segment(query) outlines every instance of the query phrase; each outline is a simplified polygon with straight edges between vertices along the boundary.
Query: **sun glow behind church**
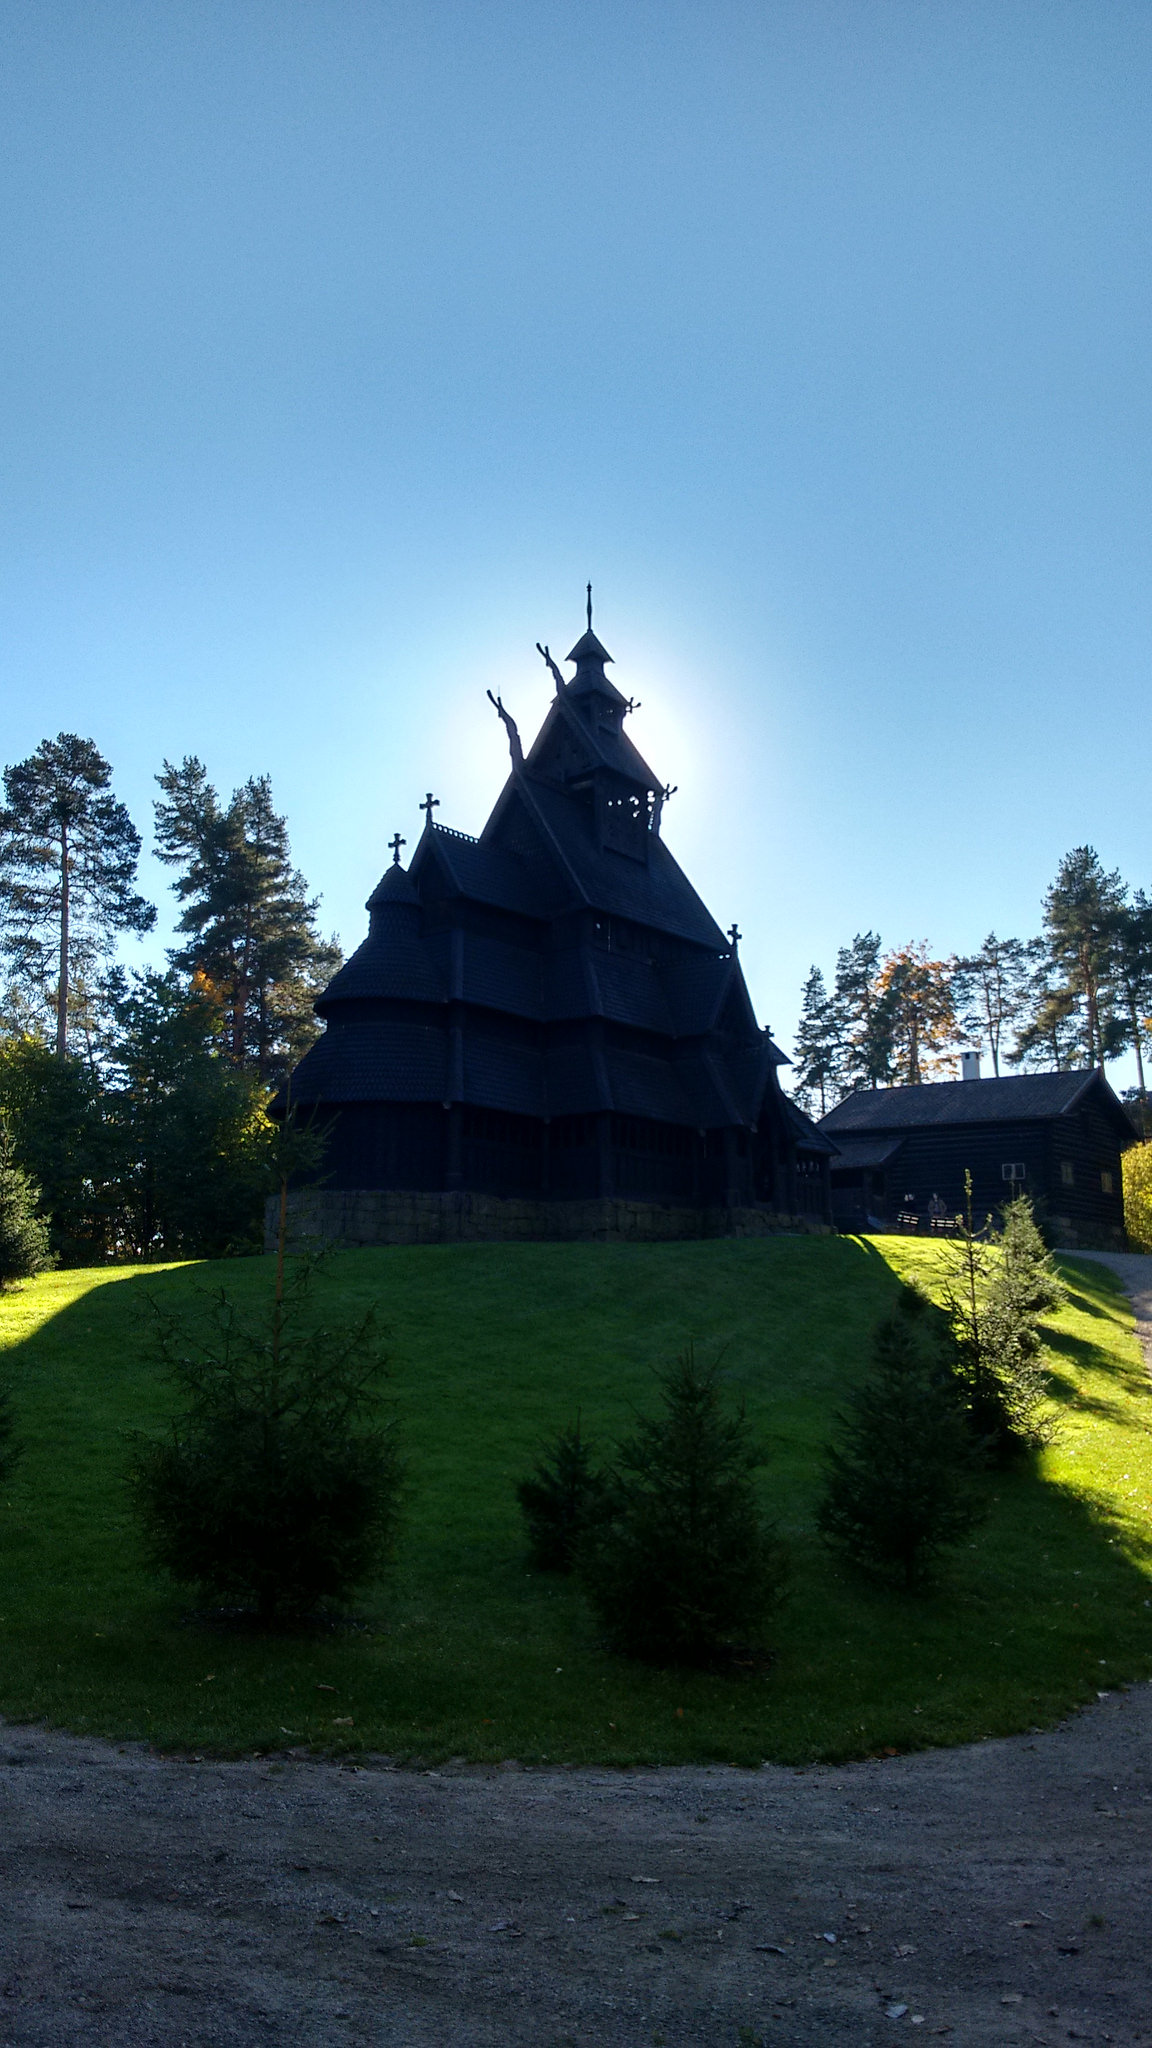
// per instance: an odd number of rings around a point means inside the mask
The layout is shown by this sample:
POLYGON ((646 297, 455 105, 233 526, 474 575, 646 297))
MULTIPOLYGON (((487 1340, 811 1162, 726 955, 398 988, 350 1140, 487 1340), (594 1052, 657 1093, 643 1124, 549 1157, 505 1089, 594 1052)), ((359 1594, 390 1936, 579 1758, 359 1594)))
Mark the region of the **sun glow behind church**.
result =
MULTIPOLYGON (((499 697, 517 723, 525 752, 530 749, 555 694, 554 683, 533 649, 530 659, 503 651, 444 678, 436 703, 430 703, 426 737, 429 785, 441 800, 436 822, 478 836, 509 771, 508 740, 486 692, 499 697)), ((617 655, 608 623, 597 617, 596 623, 613 650, 612 680, 637 706, 625 721, 628 734, 656 775, 677 789, 665 812, 661 834, 684 865, 704 850, 723 792, 715 727, 727 723, 716 684, 690 679, 681 663, 670 660, 666 667, 646 649, 635 659, 617 655)), ((557 646, 578 637, 571 619, 549 644, 555 659, 557 646)), ((571 664, 558 660, 561 672, 570 678, 571 664)))

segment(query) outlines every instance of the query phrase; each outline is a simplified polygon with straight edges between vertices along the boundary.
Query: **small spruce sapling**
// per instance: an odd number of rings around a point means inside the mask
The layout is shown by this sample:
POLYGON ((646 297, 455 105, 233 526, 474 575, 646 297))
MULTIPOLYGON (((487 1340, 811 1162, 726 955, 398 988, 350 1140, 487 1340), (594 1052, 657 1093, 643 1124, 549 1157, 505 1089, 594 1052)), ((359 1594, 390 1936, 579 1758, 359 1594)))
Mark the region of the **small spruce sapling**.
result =
POLYGON ((651 1662, 707 1665, 756 1637, 781 1596, 787 1573, 787 1555, 757 1501, 753 1475, 764 1456, 753 1439, 742 1407, 725 1412, 718 1365, 701 1366, 691 1346, 659 1378, 663 1414, 640 1419, 635 1434, 618 1447, 609 1473, 605 1510, 577 1546, 576 1571, 611 1644, 625 1653, 651 1662))
POLYGON ((965 1387, 971 1430, 995 1463, 1004 1465, 1024 1451, 1049 1442, 1053 1429, 1043 1363, 1042 1318, 1063 1300, 1063 1287, 1043 1244, 1028 1197, 1022 1195, 1005 1205, 1002 1230, 993 1233, 990 1218, 978 1232, 973 1223, 971 1174, 965 1172, 965 1206, 959 1236, 946 1244, 943 1299, 956 1344, 958 1374, 965 1387))
POLYGON ((199 1300, 199 1314, 173 1311, 153 1301, 156 1349, 184 1400, 165 1440, 137 1439, 128 1478, 152 1560, 180 1582, 198 1585, 205 1594, 253 1606, 261 1620, 309 1614, 325 1601, 339 1600, 388 1559, 396 1534, 402 1476, 393 1422, 382 1420, 380 1387, 385 1361, 375 1337, 371 1312, 354 1322, 320 1321, 309 1302, 315 1262, 299 1261, 268 1315, 244 1314, 223 1290, 199 1300))
POLYGON ((1008 1451, 1039 1447, 1051 1440, 1054 1430, 1041 1324, 1044 1317, 1059 1308, 1067 1298, 1065 1289, 1036 1224, 1030 1199, 1022 1194, 1004 1206, 1002 1224, 995 1241, 999 1256, 993 1267, 986 1290, 984 1350, 998 1382, 1007 1431, 1008 1451))
POLYGON ((974 1223, 972 1175, 967 1168, 964 1176, 965 1198, 958 1235, 944 1242, 941 1252, 943 1267, 943 1304, 949 1320, 956 1349, 956 1371, 965 1391, 969 1422, 974 1438, 988 1454, 998 1458, 1009 1435, 1008 1415, 989 1347, 985 1306, 992 1265, 990 1215, 979 1228, 974 1223))
POLYGON ((16 1163, 14 1143, 6 1120, 0 1116, 0 1290, 14 1281, 33 1276, 51 1266, 55 1262, 49 1248, 49 1222, 35 1213, 40 1191, 16 1163))
POLYGON ((185 1401, 165 1440, 136 1439, 128 1481, 153 1562, 183 1583, 254 1606, 261 1621, 311 1614, 322 1602, 340 1599, 389 1560, 398 1531, 403 1480, 394 1419, 383 1420, 381 1386, 387 1368, 371 1308, 361 1317, 320 1320, 312 1304, 312 1286, 323 1255, 286 1264, 287 1181, 293 1166, 310 1163, 314 1140, 287 1123, 279 1140, 280 1188, 278 1242, 270 1314, 242 1312, 225 1291, 198 1295, 198 1314, 179 1313, 153 1300, 155 1348, 185 1401))
POLYGON ((579 1412, 574 1423, 564 1427, 552 1443, 544 1447, 531 1474, 517 1484, 516 1492, 527 1528, 532 1563, 539 1569, 567 1573, 572 1571, 576 1544, 604 1508, 605 1479, 594 1463, 592 1447, 582 1430, 579 1412))
POLYGON ((941 1553, 962 1541, 985 1512, 972 1484, 979 1457, 965 1413, 963 1392, 952 1373, 947 1334, 934 1328, 931 1306, 915 1289, 905 1288, 894 1309, 875 1328, 870 1371, 852 1393, 826 1455, 824 1492, 817 1511, 817 1524, 825 1540, 860 1569, 915 1590, 927 1582, 941 1553))

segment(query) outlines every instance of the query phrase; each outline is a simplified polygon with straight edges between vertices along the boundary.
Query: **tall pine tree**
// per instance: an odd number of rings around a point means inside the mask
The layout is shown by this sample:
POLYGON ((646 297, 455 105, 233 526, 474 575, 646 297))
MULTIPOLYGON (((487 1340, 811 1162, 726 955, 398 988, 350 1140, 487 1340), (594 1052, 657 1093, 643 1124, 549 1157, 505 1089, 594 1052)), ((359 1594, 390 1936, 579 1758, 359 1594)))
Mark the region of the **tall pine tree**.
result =
POLYGON ((274 809, 269 777, 250 778, 223 806, 199 759, 188 756, 178 768, 167 762, 158 780, 165 797, 156 804, 157 851, 164 862, 179 871, 174 887, 183 907, 177 926, 186 942, 171 954, 174 965, 194 974, 198 987, 215 998, 225 1018, 225 1048, 233 1063, 269 1082, 281 1078, 318 1034, 311 1003, 340 962, 339 947, 320 938, 316 923, 317 899, 308 897, 303 877, 292 865, 286 822, 274 809))
POLYGON ((795 1094, 802 1106, 823 1116, 839 1092, 836 1085, 840 1045, 840 1023, 836 1004, 828 995, 822 971, 814 964, 804 985, 800 1018, 795 1039, 795 1094))
POLYGON ((56 1051, 62 1059, 68 1051, 70 997, 75 980, 90 975, 97 962, 111 952, 118 931, 147 932, 155 922, 155 909, 134 889, 141 842, 125 807, 110 794, 111 767, 90 740, 62 732, 55 741, 44 739, 32 756, 4 770, 5 804, 0 812, 0 932, 16 978, 43 992, 56 1010, 56 1051))
POLYGON ((1085 1064, 1103 1069, 1105 1057, 1116 1050, 1123 1031, 1116 1018, 1114 1001, 1116 929, 1127 891, 1118 872, 1106 873, 1093 847, 1081 846, 1066 855, 1045 898, 1044 921, 1051 960, 1076 1004, 1080 1030, 1080 1048, 1085 1064))
POLYGON ((1131 904, 1124 904, 1116 914, 1113 938, 1113 960, 1118 1003, 1124 1021, 1126 1044, 1134 1052, 1137 1070, 1137 1096, 1146 1134, 1148 1129, 1148 1097, 1143 1053, 1146 1045, 1152 1042, 1152 904, 1143 891, 1137 891, 1131 904))
POLYGON ((871 931, 856 935, 850 947, 839 949, 833 996, 840 1024, 839 1081, 844 1090, 885 1085, 891 1077, 892 1050, 889 1012, 879 989, 881 942, 879 935, 871 931))
POLYGON ((956 960, 951 981, 960 1029, 987 1046, 995 1077, 1000 1075, 1002 1058, 1008 1057, 1008 1037, 1029 1015, 1035 967, 1044 949, 1040 940, 1023 942, 1014 938, 1002 939, 992 930, 975 953, 956 960))
POLYGON ((1027 1008, 1019 1024, 1014 1045, 1008 1054, 1009 1063, 1032 1069, 1050 1069, 1060 1072, 1074 1067, 1082 1056, 1080 1049, 1081 1036, 1076 995, 1054 972, 1045 954, 1034 970, 1030 982, 1027 1008))

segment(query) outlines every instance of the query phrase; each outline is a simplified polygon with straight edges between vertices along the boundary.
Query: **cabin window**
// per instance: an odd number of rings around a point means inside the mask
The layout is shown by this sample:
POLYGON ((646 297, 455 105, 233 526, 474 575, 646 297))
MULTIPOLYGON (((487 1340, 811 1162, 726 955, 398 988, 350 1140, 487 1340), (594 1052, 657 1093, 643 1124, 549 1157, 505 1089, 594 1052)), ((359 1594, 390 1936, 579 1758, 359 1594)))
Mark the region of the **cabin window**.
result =
POLYGON ((1109 1195, 1114 1192, 1113 1174, 1111 1170, 1103 1169, 1100 1176, 1102 1192, 1109 1195))
POLYGON ((1073 1186, 1075 1182, 1073 1161, 1063 1160, 1060 1164, 1060 1176, 1062 1185, 1069 1187, 1073 1186))
POLYGON ((1026 1168, 1024 1162, 1004 1162, 1001 1168, 1001 1174, 1004 1181, 1012 1183, 1023 1182, 1026 1178, 1026 1168))

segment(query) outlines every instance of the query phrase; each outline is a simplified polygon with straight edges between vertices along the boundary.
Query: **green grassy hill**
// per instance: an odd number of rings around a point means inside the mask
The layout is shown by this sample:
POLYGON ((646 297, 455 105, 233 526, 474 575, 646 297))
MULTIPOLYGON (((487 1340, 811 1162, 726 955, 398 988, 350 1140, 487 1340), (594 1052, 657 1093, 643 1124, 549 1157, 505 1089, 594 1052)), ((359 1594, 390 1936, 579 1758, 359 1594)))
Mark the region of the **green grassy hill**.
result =
POLYGON ((47 1275, 0 1300, 0 1344, 28 1451, 0 1502, 0 1713, 200 1751, 295 1746, 382 1750, 400 1756, 615 1762, 834 1758, 1002 1733, 1050 1720, 1107 1685, 1152 1674, 1152 1392, 1114 1276, 1087 1260, 1066 1263, 1073 1299, 1052 1325, 1062 1434, 1035 1468, 991 1481, 993 1513, 937 1593, 922 1601, 877 1591, 838 1568, 812 1535, 819 1455, 835 1406, 865 1359, 870 1328, 895 1290, 897 1270, 917 1269, 931 1286, 935 1248, 912 1240, 779 1239, 661 1246, 475 1246, 396 1248, 333 1257, 317 1292, 346 1308, 374 1302, 391 1337, 392 1387, 403 1423, 412 1494, 401 1555, 390 1581, 363 1594, 354 1629, 269 1640, 206 1627, 189 1618, 190 1597, 146 1574, 122 1487, 127 1429, 161 1425, 171 1396, 143 1355, 141 1296, 223 1284, 250 1298, 271 1289, 271 1264, 257 1260, 171 1269, 105 1269, 47 1275), (725 1344, 725 1367, 771 1453, 759 1483, 798 1559, 790 1599, 775 1627, 772 1671, 737 1677, 648 1671, 603 1652, 577 1590, 528 1571, 513 1489, 543 1438, 582 1408, 585 1428, 604 1444, 654 1399, 651 1371, 692 1338, 704 1350, 725 1344))

